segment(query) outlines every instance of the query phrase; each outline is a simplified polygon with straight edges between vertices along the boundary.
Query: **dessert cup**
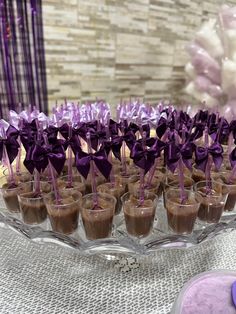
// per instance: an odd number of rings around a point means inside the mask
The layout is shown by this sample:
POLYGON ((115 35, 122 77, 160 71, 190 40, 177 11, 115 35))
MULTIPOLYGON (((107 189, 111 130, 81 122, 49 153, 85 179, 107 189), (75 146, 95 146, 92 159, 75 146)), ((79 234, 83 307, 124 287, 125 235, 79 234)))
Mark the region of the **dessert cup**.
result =
POLYGON ((180 292, 176 300, 175 301, 170 314, 218 314, 222 313, 226 314, 232 314, 236 313, 236 309, 232 301, 231 290, 232 285, 236 280, 236 272, 228 270, 216 270, 199 274, 186 283, 180 292))
POLYGON ((196 183, 200 181, 204 181, 206 177, 205 178, 205 173, 202 171, 194 167, 193 166, 192 178, 194 181, 196 183))
MULTIPOLYGON (((165 198, 166 192, 170 189, 179 189, 179 177, 180 176, 176 175, 171 177, 168 177, 165 184, 162 185, 164 185, 163 192, 163 202, 165 208, 166 206, 166 202, 165 198)), ((194 182, 192 178, 184 176, 184 188, 187 190, 192 190, 194 185, 194 182)))
POLYGON ((72 178, 72 184, 70 187, 68 184, 68 175, 61 177, 60 180, 63 181, 63 185, 62 185, 64 189, 74 189, 78 190, 83 196, 85 194, 86 188, 85 181, 82 176, 78 175, 73 175, 72 178))
POLYGON ((97 205, 94 205, 95 194, 91 193, 83 196, 82 203, 81 215, 85 232, 87 239, 92 240, 100 239, 109 237, 111 235, 113 218, 115 213, 116 201, 115 197, 105 193, 96 193, 97 199, 97 205))
POLYGON ((40 182, 40 192, 36 192, 35 189, 35 183, 34 181, 31 181, 23 183, 22 182, 21 186, 25 192, 18 195, 18 200, 23 219, 24 222, 28 224, 39 224, 43 222, 47 217, 47 211, 46 206, 44 202, 42 186, 45 190, 46 188, 46 184, 48 185, 47 190, 51 190, 50 184, 45 182, 44 183, 40 182))
POLYGON ((223 194, 228 194, 225 205, 224 210, 225 211, 229 212, 234 210, 235 209, 236 199, 236 176, 230 178, 231 172, 232 171, 225 171, 220 174, 220 178, 223 184, 223 194))
POLYGON ((18 195, 24 192, 23 187, 18 182, 14 183, 11 183, 8 178, 7 176, 4 176, 0 178, 0 189, 2 197, 5 203, 7 209, 11 212, 16 213, 20 212, 20 209, 18 199, 18 195))
POLYGON ((113 184, 110 182, 104 183, 98 186, 97 189, 99 193, 103 193, 111 195, 115 197, 117 202, 116 203, 115 214, 119 214, 121 210, 122 205, 121 202, 121 197, 125 192, 125 185, 123 185, 121 181, 118 180, 120 179, 115 177, 115 184, 113 184))
MULTIPOLYGON (((138 175, 133 175, 135 176, 131 176, 128 180, 128 190, 130 194, 136 195, 140 188, 140 176, 138 175)), ((155 178, 154 177, 151 183, 150 187, 147 187, 147 185, 145 185, 145 190, 151 192, 155 194, 158 194, 160 185, 160 181, 155 178)))
POLYGON ((227 196, 227 194, 222 194, 223 186, 220 182, 214 181, 210 183, 210 188, 207 184, 207 181, 200 181, 194 186, 194 190, 200 194, 202 198, 201 201, 198 213, 198 218, 202 221, 204 221, 208 223, 215 223, 219 222, 220 219, 223 212, 227 196))
MULTIPOLYGON (((162 194, 164 189, 164 184, 166 176, 166 168, 164 167, 157 167, 154 173, 153 180, 159 181, 159 187, 157 193, 158 197, 161 197, 162 194)), ((147 176, 148 178, 148 175, 147 176)))
MULTIPOLYGON (((19 173, 15 173, 14 176, 14 177, 17 182, 24 182, 31 181, 33 176, 27 171, 24 172, 19 173)), ((3 172, 4 175, 7 176, 8 176, 9 171, 7 170, 9 169, 5 169, 3 172)))
MULTIPOLYGON (((91 194, 92 190, 91 185, 91 175, 90 172, 86 180, 85 181, 86 188, 85 193, 86 194, 91 194)), ((105 178, 100 174, 98 172, 95 176, 96 182, 96 186, 98 186, 106 182, 105 178)))
POLYGON ((66 190, 60 190, 60 201, 57 203, 54 191, 50 193, 44 195, 44 200, 53 231, 59 232, 65 234, 71 234, 77 229, 78 225, 78 221, 79 213, 81 206, 82 194, 75 189, 70 189, 66 190))
POLYGON ((132 236, 139 237, 145 237, 151 232, 153 225, 157 203, 157 199, 158 199, 157 195, 148 191, 145 191, 144 200, 142 204, 140 204, 139 195, 134 196, 129 192, 123 195, 122 200, 123 209, 124 213, 127 232, 132 236))
POLYGON ((43 222, 47 217, 47 211, 46 206, 44 202, 42 194, 33 192, 29 192, 18 195, 18 199, 23 219, 23 221, 27 224, 39 224, 43 222))
POLYGON ((179 189, 169 189, 165 195, 165 202, 167 213, 168 224, 171 231, 178 234, 188 234, 192 233, 197 216, 200 204, 201 197, 198 193, 188 190, 184 189, 185 198, 182 202, 181 197, 179 189))

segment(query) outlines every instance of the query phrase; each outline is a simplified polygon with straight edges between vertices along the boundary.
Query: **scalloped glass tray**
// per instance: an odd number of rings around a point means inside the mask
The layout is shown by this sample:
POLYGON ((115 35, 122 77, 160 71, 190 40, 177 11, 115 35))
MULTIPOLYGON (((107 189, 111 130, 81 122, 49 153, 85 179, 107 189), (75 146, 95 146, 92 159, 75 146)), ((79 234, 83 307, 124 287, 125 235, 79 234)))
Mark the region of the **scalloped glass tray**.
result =
POLYGON ((236 229, 236 211, 224 214, 220 222, 216 224, 212 224, 204 225, 197 222, 194 230, 191 235, 177 235, 172 233, 168 230, 166 213, 163 204, 162 199, 159 199, 157 207, 158 217, 155 218, 153 230, 148 237, 140 239, 129 236, 126 231, 123 213, 116 215, 114 219, 112 236, 109 238, 92 241, 86 239, 81 220, 79 220, 79 226, 76 232, 69 236, 58 233, 51 230, 50 223, 48 219, 40 225, 28 225, 23 222, 20 214, 13 214, 8 212, 5 207, 4 202, 0 199, 0 227, 8 227, 30 240, 41 243, 53 243, 65 247, 77 250, 79 254, 85 255, 100 254, 114 256, 118 254, 124 255, 148 255, 156 252, 161 249, 184 249, 198 245, 216 236, 225 232, 229 232, 236 229))

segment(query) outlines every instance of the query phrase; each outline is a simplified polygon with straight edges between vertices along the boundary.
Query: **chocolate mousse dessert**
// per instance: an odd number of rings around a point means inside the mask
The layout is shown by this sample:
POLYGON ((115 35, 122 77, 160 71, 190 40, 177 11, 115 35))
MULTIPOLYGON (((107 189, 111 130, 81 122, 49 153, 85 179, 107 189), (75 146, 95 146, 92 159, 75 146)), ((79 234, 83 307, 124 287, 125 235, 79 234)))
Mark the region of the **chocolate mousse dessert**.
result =
MULTIPOLYGON (((140 187, 140 177, 139 175, 135 175, 131 177, 130 177, 128 181, 128 190, 131 194, 136 195, 137 195, 137 191, 139 191, 140 187)), ((160 181, 158 180, 154 177, 152 180, 151 184, 149 185, 146 184, 145 186, 145 190, 149 192, 151 192, 155 194, 158 194, 160 185, 160 181)))
POLYGON ((18 195, 21 191, 21 187, 19 185, 12 183, 6 183, 1 186, 2 195, 3 199, 8 210, 15 213, 20 212, 20 209, 18 199, 18 195))
POLYGON ((58 202, 55 200, 55 196, 53 192, 49 194, 45 195, 44 199, 51 224, 53 231, 59 232, 65 234, 71 234, 77 229, 78 225, 78 221, 79 213, 81 205, 81 198, 82 196, 80 192, 69 190, 67 191, 63 190, 60 193, 60 198, 58 202))
POLYGON ((228 194, 225 205, 224 210, 225 211, 233 211, 235 207, 236 201, 236 177, 230 177, 231 171, 226 171, 221 173, 220 178, 223 184, 223 194, 228 194))
POLYGON ((47 217, 47 210, 42 195, 39 193, 33 192, 24 193, 18 196, 19 203, 23 219, 25 223, 30 224, 39 224, 43 222, 47 217))
POLYGON ((179 190, 174 190, 170 189, 166 194, 166 205, 168 224, 171 230, 178 234, 187 234, 193 232, 194 225, 196 220, 199 207, 199 200, 196 199, 193 192, 187 191, 185 190, 188 195, 183 201, 180 198, 180 194, 179 190))
POLYGON ((196 190, 201 195, 202 199, 200 205, 198 213, 198 218, 203 221, 205 221, 209 223, 215 223, 219 222, 220 219, 225 205, 225 198, 223 195, 216 191, 212 189, 208 190, 206 187, 202 187, 196 190))
POLYGON ((125 185, 122 185, 122 183, 118 181, 114 181, 116 182, 113 184, 110 182, 104 183, 98 186, 97 190, 99 191, 97 192, 109 194, 115 197, 117 201, 116 204, 115 213, 116 215, 120 213, 122 205, 121 202, 121 197, 125 192, 125 185))
POLYGON ((83 198, 82 204, 81 215, 85 232, 87 239, 92 240, 100 239, 109 237, 111 235, 113 218, 115 212, 116 200, 114 197, 107 194, 97 193, 97 205, 94 205, 93 198, 93 194, 85 195, 83 198))
POLYGON ((78 175, 72 177, 72 180, 71 185, 68 181, 68 176, 65 176, 61 178, 62 183, 60 187, 60 188, 69 189, 75 189, 79 191, 82 195, 84 195, 86 190, 86 186, 84 181, 82 177, 78 175))
POLYGON ((156 206, 156 202, 154 199, 154 201, 150 199, 145 199, 141 204, 139 200, 134 195, 130 195, 128 199, 126 199, 123 203, 123 207, 124 213, 127 232, 131 235, 137 237, 144 237, 148 235, 152 229, 154 219, 155 215, 156 206))
POLYGON ((200 170, 195 168, 196 167, 193 167, 192 178, 195 182, 196 183, 200 181, 204 181, 205 179, 205 174, 204 172, 200 170))

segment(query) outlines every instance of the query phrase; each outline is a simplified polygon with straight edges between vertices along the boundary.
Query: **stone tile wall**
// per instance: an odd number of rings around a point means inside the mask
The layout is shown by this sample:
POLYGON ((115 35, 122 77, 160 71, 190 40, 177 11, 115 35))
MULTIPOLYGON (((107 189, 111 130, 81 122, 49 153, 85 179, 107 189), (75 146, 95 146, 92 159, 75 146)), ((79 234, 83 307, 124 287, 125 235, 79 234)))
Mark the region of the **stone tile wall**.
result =
MULTIPOLYGON (((210 17, 214 17, 222 1, 218 0, 201 1, 197 0, 48 0, 43 0, 43 7, 49 101, 50 105, 65 98, 69 100, 93 100, 97 97, 105 99, 112 103, 117 103, 121 98, 126 99, 130 97, 143 97, 148 101, 153 102, 157 100, 169 98, 177 101, 183 97, 182 91, 185 81, 184 68, 187 58, 184 48, 185 44, 192 38, 194 33, 202 22, 210 17)), ((236 5, 236 0, 227 2, 236 5)))

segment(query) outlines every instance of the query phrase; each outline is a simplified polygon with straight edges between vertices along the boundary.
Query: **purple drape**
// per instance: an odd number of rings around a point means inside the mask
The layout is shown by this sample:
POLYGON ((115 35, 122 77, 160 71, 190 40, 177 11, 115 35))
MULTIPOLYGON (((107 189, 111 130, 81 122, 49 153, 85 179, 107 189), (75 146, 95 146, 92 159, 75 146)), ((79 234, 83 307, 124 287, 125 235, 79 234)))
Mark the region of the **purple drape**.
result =
POLYGON ((47 113, 47 94, 46 71, 43 30, 42 11, 42 0, 0 0, 0 117, 6 117, 9 110, 19 110, 29 104, 35 106, 43 112, 47 113))

